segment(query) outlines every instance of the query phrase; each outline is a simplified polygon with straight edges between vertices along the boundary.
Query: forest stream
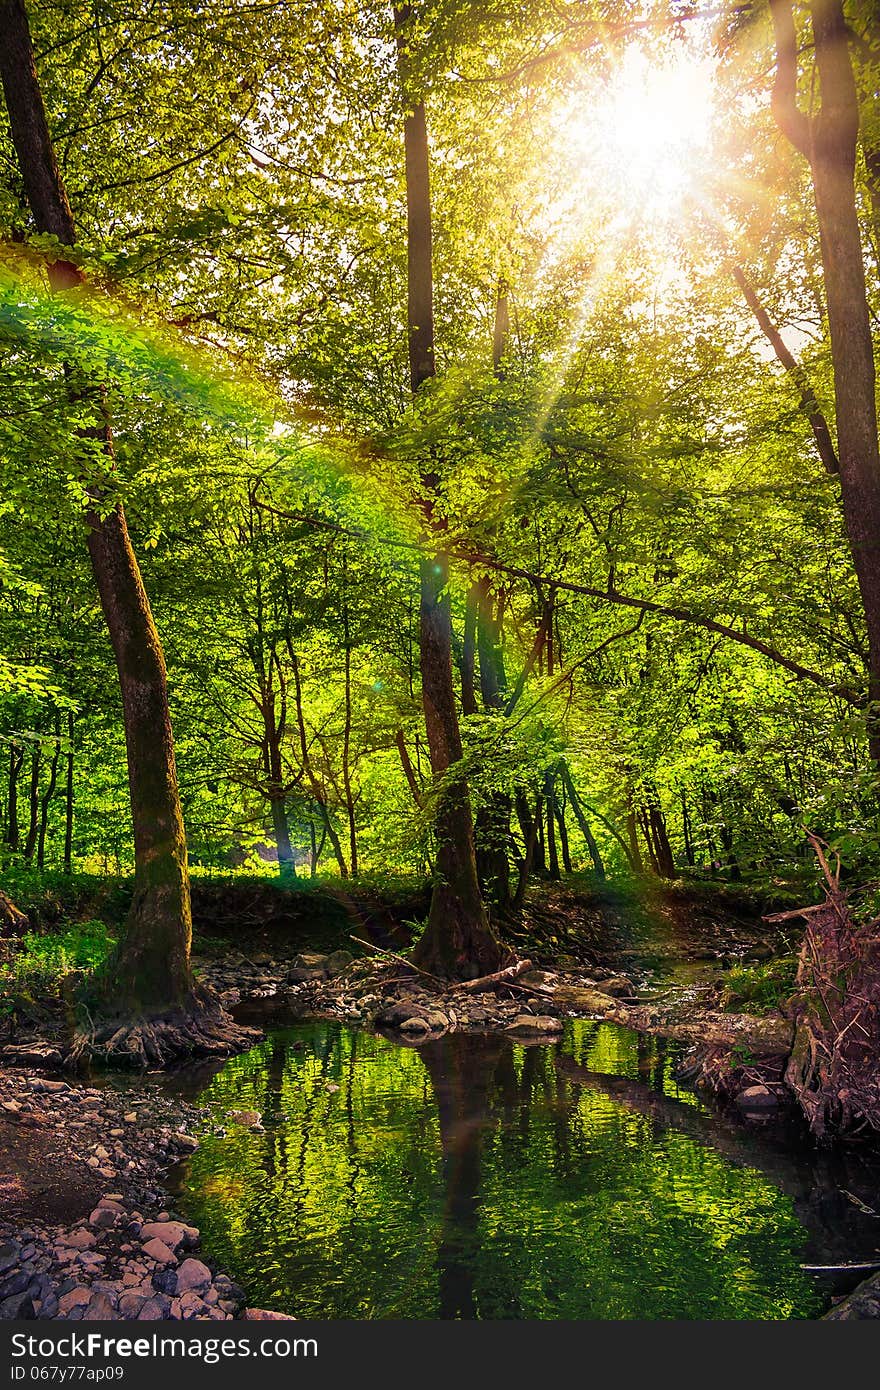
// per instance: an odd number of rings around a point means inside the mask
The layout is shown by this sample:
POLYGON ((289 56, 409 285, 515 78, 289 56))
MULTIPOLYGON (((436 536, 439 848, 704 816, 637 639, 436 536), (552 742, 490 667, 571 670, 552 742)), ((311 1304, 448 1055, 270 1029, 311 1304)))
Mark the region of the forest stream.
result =
POLYGON ((258 1303, 302 1318, 629 1319, 798 1319, 818 1317, 857 1282, 803 1268, 879 1258, 880 1218, 872 1213, 879 1172, 858 1157, 821 1154, 773 1126, 747 1128, 708 1106, 673 1080, 674 1048, 608 1023, 569 1020, 559 1042, 521 1047, 500 1036, 452 1034, 415 1048, 326 1019, 273 1027, 265 1041, 214 1071, 183 1070, 164 1083, 176 1094, 210 1108, 199 1148, 173 1175, 176 1205, 201 1231, 206 1249, 258 1303))

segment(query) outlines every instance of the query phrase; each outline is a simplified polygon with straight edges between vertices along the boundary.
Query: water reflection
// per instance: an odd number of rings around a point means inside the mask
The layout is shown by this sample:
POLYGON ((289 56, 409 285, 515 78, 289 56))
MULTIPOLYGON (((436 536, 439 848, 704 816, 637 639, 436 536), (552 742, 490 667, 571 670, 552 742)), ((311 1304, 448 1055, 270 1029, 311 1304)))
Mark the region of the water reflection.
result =
POLYGON ((870 1170, 842 1173, 833 1160, 791 1152, 711 1114, 675 1085, 663 1045, 606 1024, 572 1023, 557 1047, 517 1047, 500 1037, 453 1035, 415 1049, 320 1021, 275 1031, 264 1044, 226 1063, 200 1093, 219 1110, 259 1110, 264 1133, 229 1124, 224 1135, 207 1135, 183 1176, 179 1203, 202 1229, 205 1247, 249 1289, 252 1301, 311 1318, 783 1318, 815 1316, 829 1291, 800 1269, 801 1262, 860 1258, 880 1244, 877 1225, 840 1191, 845 1186, 869 1206, 876 1190, 870 1170))

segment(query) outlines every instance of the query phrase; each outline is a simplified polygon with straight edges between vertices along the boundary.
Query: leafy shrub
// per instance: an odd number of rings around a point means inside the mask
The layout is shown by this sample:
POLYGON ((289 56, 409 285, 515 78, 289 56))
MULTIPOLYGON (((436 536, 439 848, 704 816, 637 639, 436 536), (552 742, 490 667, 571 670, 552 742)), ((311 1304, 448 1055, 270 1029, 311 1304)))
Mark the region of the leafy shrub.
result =
POLYGON ((0 991, 7 996, 57 995, 64 976, 75 970, 92 971, 104 962, 115 943, 104 922, 94 919, 69 925, 64 931, 49 933, 26 932, 14 957, 0 967, 0 991))
POLYGON ((763 1014, 780 1008, 794 991, 797 966, 797 956, 785 955, 766 962, 733 966, 727 974, 722 1006, 729 1011, 741 1010, 756 1014, 763 1014))

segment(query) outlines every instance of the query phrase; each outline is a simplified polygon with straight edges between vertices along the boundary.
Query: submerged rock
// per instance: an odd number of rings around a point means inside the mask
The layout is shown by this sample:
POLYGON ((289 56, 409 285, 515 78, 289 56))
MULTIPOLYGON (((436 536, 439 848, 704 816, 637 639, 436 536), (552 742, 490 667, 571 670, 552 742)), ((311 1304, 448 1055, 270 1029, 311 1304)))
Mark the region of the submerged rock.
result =
POLYGON ((563 1026, 560 1020, 546 1015, 536 1016, 521 1013, 505 1029, 505 1033, 515 1036, 542 1035, 556 1035, 562 1031, 563 1026))

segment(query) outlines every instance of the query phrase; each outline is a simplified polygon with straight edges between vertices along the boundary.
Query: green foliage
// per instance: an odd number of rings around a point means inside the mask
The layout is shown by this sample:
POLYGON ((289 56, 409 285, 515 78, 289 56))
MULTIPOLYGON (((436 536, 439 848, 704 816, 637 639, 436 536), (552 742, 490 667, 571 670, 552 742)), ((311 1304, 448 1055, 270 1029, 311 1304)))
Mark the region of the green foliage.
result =
POLYGON ((10 961, 0 964, 0 995, 13 1004, 18 997, 37 999, 58 996, 65 976, 74 971, 92 972, 101 966, 111 951, 114 941, 105 922, 97 920, 89 920, 73 924, 57 932, 41 933, 29 932, 25 934, 10 961))
POLYGON ((732 967, 725 977, 724 997, 724 1008, 733 1012, 737 1011, 761 1015, 781 1008, 794 992, 798 961, 795 955, 779 957, 765 963, 741 964, 732 967))

